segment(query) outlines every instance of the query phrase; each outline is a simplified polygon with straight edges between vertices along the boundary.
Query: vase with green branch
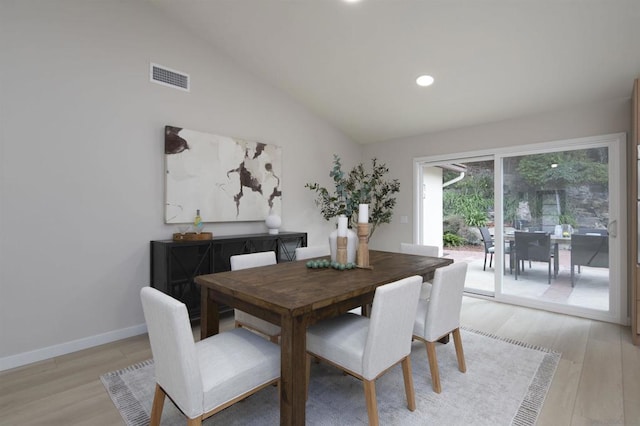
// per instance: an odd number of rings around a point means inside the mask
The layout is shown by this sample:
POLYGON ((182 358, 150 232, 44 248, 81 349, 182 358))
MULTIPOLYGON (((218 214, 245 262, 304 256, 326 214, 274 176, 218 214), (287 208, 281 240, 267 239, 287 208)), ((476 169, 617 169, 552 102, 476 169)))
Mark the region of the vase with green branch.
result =
POLYGON ((399 192, 400 184, 397 179, 387 180, 386 175, 390 172, 384 163, 378 163, 377 158, 372 159, 370 171, 361 163, 356 166, 347 174, 342 170, 342 165, 339 156, 334 154, 333 167, 329 174, 333 180, 335 189, 331 192, 317 183, 308 183, 304 186, 317 193, 316 204, 320 208, 320 212, 325 219, 329 220, 342 214, 347 217, 352 228, 356 228, 358 208, 359 204, 369 204, 369 209, 370 239, 379 225, 385 223, 390 223, 396 202, 395 194, 399 192))

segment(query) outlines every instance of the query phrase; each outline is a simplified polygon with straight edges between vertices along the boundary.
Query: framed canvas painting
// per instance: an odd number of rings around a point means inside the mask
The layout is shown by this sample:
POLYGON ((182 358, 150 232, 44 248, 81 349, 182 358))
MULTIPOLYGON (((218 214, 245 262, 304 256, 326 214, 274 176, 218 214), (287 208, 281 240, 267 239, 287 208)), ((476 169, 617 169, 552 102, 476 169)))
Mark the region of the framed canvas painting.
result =
POLYGON ((265 220, 271 210, 281 216, 281 183, 282 157, 281 148, 275 145, 242 140, 226 136, 221 136, 170 126, 165 126, 165 222, 169 224, 192 222, 198 209, 203 222, 255 221, 265 220))

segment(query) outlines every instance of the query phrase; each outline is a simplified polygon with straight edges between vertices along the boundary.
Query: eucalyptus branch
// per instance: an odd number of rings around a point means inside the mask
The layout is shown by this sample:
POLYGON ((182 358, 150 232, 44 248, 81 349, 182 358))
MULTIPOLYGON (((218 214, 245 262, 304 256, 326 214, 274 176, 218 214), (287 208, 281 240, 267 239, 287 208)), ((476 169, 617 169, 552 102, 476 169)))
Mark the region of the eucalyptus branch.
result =
POLYGON ((376 158, 372 159, 371 171, 367 171, 362 163, 354 167, 346 176, 342 170, 342 165, 338 156, 334 154, 334 165, 329 174, 334 182, 335 189, 333 193, 316 183, 308 183, 304 186, 317 193, 315 202, 326 221, 343 213, 349 218, 349 223, 354 229, 357 225, 358 204, 369 204, 370 238, 381 223, 390 223, 396 202, 394 194, 399 192, 400 186, 398 179, 388 181, 383 178, 389 171, 385 164, 378 163, 376 158))

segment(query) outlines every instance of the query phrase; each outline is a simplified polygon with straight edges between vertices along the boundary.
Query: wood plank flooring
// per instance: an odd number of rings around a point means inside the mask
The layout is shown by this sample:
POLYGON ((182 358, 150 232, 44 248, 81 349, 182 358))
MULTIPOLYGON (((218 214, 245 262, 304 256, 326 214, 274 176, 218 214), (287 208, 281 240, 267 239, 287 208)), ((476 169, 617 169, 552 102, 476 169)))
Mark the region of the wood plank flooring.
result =
MULTIPOLYGON (((631 344, 630 328, 474 298, 465 297, 462 314, 463 326, 541 346, 562 352, 562 357, 538 421, 538 425, 640 425, 640 349, 631 344)), ((151 358, 147 335, 142 335, 0 373, 0 425, 123 425, 122 420, 99 379, 99 375, 151 358)), ((228 317, 222 321, 221 330, 232 328, 232 319, 228 317)), ((199 336, 199 329, 195 327, 194 336, 199 336)))

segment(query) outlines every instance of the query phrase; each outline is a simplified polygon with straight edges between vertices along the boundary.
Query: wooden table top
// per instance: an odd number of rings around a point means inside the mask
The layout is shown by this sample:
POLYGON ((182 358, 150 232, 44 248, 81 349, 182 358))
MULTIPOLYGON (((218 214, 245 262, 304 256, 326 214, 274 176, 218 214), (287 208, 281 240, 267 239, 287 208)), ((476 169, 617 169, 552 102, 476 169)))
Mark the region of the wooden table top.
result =
POLYGON ((370 250, 370 263, 372 269, 355 269, 342 271, 331 268, 312 269, 306 267, 306 261, 287 262, 268 266, 196 276, 196 282, 202 286, 233 298, 242 300, 252 304, 264 307, 275 313, 296 316, 311 312, 363 294, 372 293, 377 286, 393 282, 411 275, 420 275, 427 279, 431 278, 435 269, 453 263, 452 259, 419 256, 370 250))

